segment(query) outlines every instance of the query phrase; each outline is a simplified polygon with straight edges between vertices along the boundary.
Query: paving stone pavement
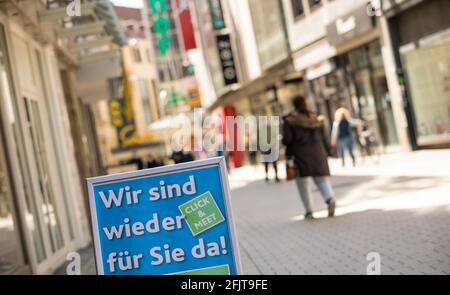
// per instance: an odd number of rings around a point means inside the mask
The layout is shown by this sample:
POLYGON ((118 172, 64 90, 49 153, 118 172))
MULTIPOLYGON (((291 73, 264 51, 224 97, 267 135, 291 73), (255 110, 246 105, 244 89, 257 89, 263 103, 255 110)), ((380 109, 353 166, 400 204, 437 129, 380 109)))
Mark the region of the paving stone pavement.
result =
MULTIPOLYGON (((260 181, 233 192, 233 207, 235 208, 244 273, 249 274, 365 274, 368 263, 366 259, 369 252, 378 252, 381 256, 381 270, 383 274, 450 274, 450 199, 446 205, 427 208, 419 208, 403 210, 390 210, 386 202, 386 210, 382 208, 342 213, 338 207, 337 217, 331 219, 323 218, 326 212, 318 212, 319 219, 310 222, 302 220, 299 215, 303 212, 293 184, 268 185, 260 181)), ((427 198, 432 198, 434 193, 449 194, 450 185, 429 195, 425 191, 421 193, 427 198)), ((347 187, 338 187, 335 192, 339 195, 347 190, 347 187)), ((317 203, 316 209, 326 209, 323 205, 317 203)), ((321 198, 316 194, 316 199, 321 198)))
MULTIPOLYGON (((331 161, 334 176, 332 180, 338 205, 335 218, 326 218, 326 207, 314 189, 314 203, 316 221, 306 221, 302 219, 303 210, 294 182, 264 183, 262 167, 248 167, 234 171, 230 176, 232 191, 232 203, 236 220, 242 264, 245 274, 365 274, 369 263, 366 258, 371 251, 381 254, 381 274, 450 274, 450 170, 450 150, 386 155, 379 165, 369 164, 355 168, 340 168, 337 161, 331 161)), ((82 274, 95 274, 91 248, 83 251, 84 261, 82 274)), ((64 268, 60 268, 59 274, 64 274, 64 268)))
POLYGON ((374 251, 381 255, 381 274, 450 274, 450 169, 450 151, 445 150, 434 152, 430 151, 389 155, 383 157, 379 166, 371 163, 354 168, 341 168, 336 160, 331 162, 332 169, 334 176, 332 180, 338 205, 335 218, 330 219, 326 218, 326 207, 315 189, 314 194, 315 221, 304 221, 301 216, 304 212, 294 182, 272 183, 264 183, 261 169, 249 170, 243 175, 253 175, 247 179, 241 174, 231 176, 232 185, 234 180, 235 188, 232 193, 243 266, 245 274, 366 274, 368 265, 367 255, 374 251))

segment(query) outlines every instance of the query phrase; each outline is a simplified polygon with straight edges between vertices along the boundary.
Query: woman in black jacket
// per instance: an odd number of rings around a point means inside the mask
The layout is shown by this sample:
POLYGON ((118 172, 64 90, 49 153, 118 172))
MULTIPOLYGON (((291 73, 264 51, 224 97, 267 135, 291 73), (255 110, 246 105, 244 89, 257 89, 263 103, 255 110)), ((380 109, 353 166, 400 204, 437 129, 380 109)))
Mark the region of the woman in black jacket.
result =
POLYGON ((305 219, 313 219, 312 209, 310 203, 310 193, 309 178, 313 179, 328 207, 328 213, 329 217, 334 216, 336 204, 334 200, 333 191, 329 180, 330 174, 328 163, 328 156, 330 153, 330 149, 327 137, 325 133, 324 122, 318 119, 317 115, 308 109, 306 100, 303 96, 298 96, 293 99, 295 111, 284 118, 283 131, 283 143, 286 147, 286 153, 288 157, 293 157, 297 168, 298 174, 296 181, 302 201, 306 210, 305 219))

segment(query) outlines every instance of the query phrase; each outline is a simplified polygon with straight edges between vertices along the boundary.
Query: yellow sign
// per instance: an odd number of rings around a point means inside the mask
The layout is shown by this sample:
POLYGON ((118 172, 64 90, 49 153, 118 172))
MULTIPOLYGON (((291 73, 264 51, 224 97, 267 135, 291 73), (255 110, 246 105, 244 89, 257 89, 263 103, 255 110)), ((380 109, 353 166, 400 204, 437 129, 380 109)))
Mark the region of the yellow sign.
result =
POLYGON ((199 88, 196 86, 189 87, 188 94, 187 104, 192 107, 201 107, 201 101, 199 88))
POLYGON ((144 135, 135 135, 129 138, 124 138, 123 143, 123 147, 131 147, 141 145, 150 144, 148 143, 153 143, 156 137, 155 134, 151 133, 148 133, 144 135))

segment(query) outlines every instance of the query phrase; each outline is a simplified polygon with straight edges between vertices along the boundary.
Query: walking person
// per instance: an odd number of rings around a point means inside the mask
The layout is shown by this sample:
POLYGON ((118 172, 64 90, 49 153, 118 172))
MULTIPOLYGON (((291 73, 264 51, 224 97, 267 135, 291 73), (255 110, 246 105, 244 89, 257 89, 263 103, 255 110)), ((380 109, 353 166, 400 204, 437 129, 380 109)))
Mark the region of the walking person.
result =
POLYGON ((275 180, 278 184, 280 181, 278 174, 278 163, 277 158, 274 153, 278 150, 275 150, 280 146, 274 142, 272 128, 273 128, 270 124, 266 124, 261 127, 259 133, 260 138, 259 143, 263 142, 267 145, 266 150, 261 150, 261 159, 264 165, 265 173, 265 181, 269 183, 269 166, 272 165, 275 175, 275 180))
POLYGON ((230 148, 228 143, 226 139, 223 138, 223 136, 219 136, 217 140, 216 147, 216 156, 219 157, 224 157, 225 159, 226 167, 229 174, 231 172, 230 159, 230 148))
POLYGON ((164 166, 163 162, 158 160, 154 155, 150 154, 147 158, 147 167, 148 169, 162 167, 160 166, 164 166))
POLYGON ((332 133, 332 145, 337 148, 338 155, 342 162, 342 166, 345 167, 345 151, 347 150, 352 160, 353 166, 357 165, 355 156, 353 152, 353 144, 354 140, 352 128, 359 128, 360 124, 359 121, 355 120, 350 117, 350 112, 345 108, 341 108, 336 111, 335 116, 335 120, 333 124, 332 133))
POLYGON ((307 220, 313 219, 313 211, 311 207, 310 200, 311 191, 310 186, 311 177, 319 190, 323 199, 328 206, 328 216, 333 217, 335 213, 336 204, 332 187, 329 180, 330 174, 328 163, 328 156, 330 152, 329 144, 325 132, 324 122, 318 119, 317 115, 308 109, 307 103, 305 98, 301 96, 296 96, 293 100, 295 111, 284 118, 283 131, 283 143, 286 147, 286 156, 293 157, 298 173, 296 181, 301 198, 306 211, 305 218, 307 220))
POLYGON ((261 157, 264 163, 265 173, 265 181, 268 182, 269 182, 269 165, 272 165, 275 175, 275 180, 277 183, 281 181, 280 180, 278 176, 278 161, 271 159, 272 157, 272 149, 271 149, 267 151, 261 151, 261 157))
POLYGON ((122 165, 135 165, 135 166, 137 170, 141 170, 145 169, 145 165, 144 162, 136 150, 135 151, 134 149, 132 158, 130 160, 124 161, 121 162, 122 165))
POLYGON ((186 152, 183 150, 179 151, 174 151, 170 159, 174 161, 175 164, 178 164, 190 162, 194 161, 195 159, 194 155, 190 152, 186 152))

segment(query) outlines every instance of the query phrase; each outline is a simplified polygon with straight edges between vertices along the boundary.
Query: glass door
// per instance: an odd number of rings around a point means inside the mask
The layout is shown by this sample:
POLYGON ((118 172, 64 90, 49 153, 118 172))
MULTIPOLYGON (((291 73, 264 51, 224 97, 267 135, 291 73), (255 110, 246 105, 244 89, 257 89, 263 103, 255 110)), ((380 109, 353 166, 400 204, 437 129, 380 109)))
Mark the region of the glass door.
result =
POLYGON ((14 194, 14 188, 12 185, 10 174, 11 168, 10 162, 7 162, 5 143, 5 125, 8 121, 8 114, 6 106, 6 100, 10 98, 8 72, 9 68, 8 57, 5 46, 5 42, 3 25, 0 22, 0 275, 9 274, 14 274, 22 271, 26 266, 25 254, 21 239, 22 235, 18 220, 16 198, 13 198, 14 194))
POLYGON ((380 43, 377 40, 368 45, 368 54, 372 78, 372 84, 378 119, 382 142, 386 146, 391 146, 399 144, 397 133, 391 99, 388 88, 382 56, 380 43))
POLYGON ((391 99, 388 88, 386 79, 384 75, 380 76, 375 76, 374 74, 373 81, 374 93, 375 97, 375 101, 377 105, 377 111, 379 119, 379 125, 381 132, 383 143, 387 146, 392 145, 396 145, 400 142, 398 140, 395 122, 391 99))
POLYGON ((370 130, 374 132, 379 141, 384 147, 398 144, 398 140, 397 135, 393 112, 382 59, 380 43, 375 41, 352 51, 348 54, 348 58, 353 74, 354 82, 358 99, 360 113, 360 117, 367 122, 370 130))
POLYGON ((15 211, 15 207, 13 203, 12 192, 12 188, 9 177, 7 164, 6 163, 4 153, 2 136, 0 134, 0 275, 9 274, 14 274, 25 267, 24 253, 22 249, 20 238, 20 230, 17 221, 15 211))
POLYGON ((370 130, 375 133, 378 139, 382 138, 378 122, 378 117, 377 110, 370 77, 370 72, 367 68, 363 70, 359 70, 355 75, 355 83, 356 91, 358 96, 360 112, 360 116, 367 124, 370 130))
POLYGON ((379 114, 377 110, 377 102, 374 94, 372 80, 372 74, 369 56, 367 46, 363 46, 353 50, 347 54, 350 68, 353 79, 359 106, 359 117, 365 121, 370 131, 373 132, 378 142, 382 142, 383 137, 382 136, 383 132, 380 130, 379 119, 379 114))
POLYGON ((41 58, 43 50, 41 46, 28 38, 25 32, 16 29, 11 34, 12 46, 15 52, 15 66, 19 73, 17 77, 19 84, 17 98, 12 100, 17 113, 17 120, 19 124, 17 135, 20 141, 19 148, 24 150, 20 156, 26 194, 27 207, 33 215, 34 221, 28 225, 28 216, 26 223, 33 231, 34 253, 33 265, 37 273, 47 273, 53 271, 54 267, 63 262, 67 252, 73 249, 73 234, 65 202, 66 190, 70 190, 61 179, 62 175, 61 169, 68 169, 59 163, 58 147, 65 144, 61 134, 54 134, 54 129, 49 116, 49 108, 47 99, 53 94, 46 90, 51 89, 47 70, 48 62, 41 58))
POLYGON ((35 159, 35 163, 38 171, 39 188, 42 196, 43 197, 42 208, 46 230, 48 231, 50 239, 52 254, 62 248, 64 244, 60 224, 60 217, 55 202, 55 196, 52 184, 52 179, 50 175, 49 166, 47 159, 42 120, 38 108, 38 104, 36 100, 25 97, 24 99, 29 131, 31 137, 35 159))
MULTIPOLYGON (((7 200, 8 196, 12 196, 17 206, 17 220, 21 220, 23 235, 26 244, 28 261, 30 265, 39 264, 47 258, 44 243, 45 239, 42 230, 40 213, 35 194, 33 193, 32 188, 29 163, 26 157, 25 147, 20 121, 17 114, 17 101, 15 97, 14 85, 12 81, 11 66, 8 51, 6 45, 6 36, 3 24, 0 22, 0 105, 2 117, 1 125, 1 129, 5 134, 4 138, 8 138, 8 145, 0 145, 6 151, 8 146, 10 153, 8 158, 11 168, 11 178, 7 181, 5 172, 3 182, 3 200, 7 200), (14 191, 12 188, 12 182, 14 182, 14 191)), ((12 202, 3 201, 3 216, 12 209, 12 202)), ((5 241, 14 241, 11 237, 1 232, 0 237, 5 237, 5 241)), ((5 165, 1 164, 1 171, 5 171, 5 165)), ((8 217, 10 226, 8 230, 11 230, 11 217, 8 217)), ((19 250, 19 246, 14 243, 15 248, 19 250)), ((1 163, 6 163, 3 157, 1 163)), ((7 144, 4 140, 2 144, 7 144)), ((1 157, 5 153, 0 153, 1 157)), ((16 261, 21 261, 19 257, 16 261)), ((7 261, 4 257, 2 261, 7 261)))

